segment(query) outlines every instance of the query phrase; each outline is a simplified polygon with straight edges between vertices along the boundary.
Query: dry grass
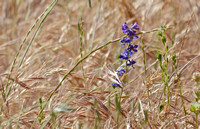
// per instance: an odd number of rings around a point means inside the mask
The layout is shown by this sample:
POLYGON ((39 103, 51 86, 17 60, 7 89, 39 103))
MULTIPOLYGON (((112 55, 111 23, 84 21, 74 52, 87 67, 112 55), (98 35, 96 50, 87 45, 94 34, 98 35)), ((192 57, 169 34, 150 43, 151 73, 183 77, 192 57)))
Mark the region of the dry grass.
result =
POLYGON ((0 67, 1 113, 1 128, 42 128, 67 128, 132 128, 184 128, 186 119, 188 128, 196 128, 196 118, 194 113, 190 112, 190 103, 195 102, 193 91, 195 82, 192 78, 193 73, 200 71, 200 2, 197 0, 160 0, 153 1, 149 0, 137 0, 133 1, 129 0, 101 0, 101 3, 96 0, 92 1, 92 8, 89 9, 88 0, 59 0, 41 27, 29 50, 21 67, 18 70, 18 66, 27 46, 39 24, 31 32, 24 45, 14 66, 10 79, 12 83, 7 87, 12 89, 7 97, 8 89, 5 89, 12 63, 22 41, 30 28, 35 21, 52 1, 48 0, 1 0, 0 5, 0 67), (159 40, 156 32, 140 35, 140 39, 134 42, 139 45, 139 50, 133 57, 137 62, 134 69, 129 72, 128 79, 128 83, 124 88, 121 100, 121 115, 117 118, 117 107, 115 102, 116 96, 120 94, 121 88, 112 88, 112 83, 108 69, 112 71, 116 70, 120 65, 117 57, 120 52, 120 43, 116 42, 108 45, 92 54, 79 65, 66 78, 47 103, 47 100, 51 94, 67 72, 81 59, 80 48, 80 36, 78 32, 78 23, 81 23, 81 16, 84 22, 83 31, 83 45, 82 52, 84 57, 92 50, 111 40, 117 39, 123 36, 121 30, 121 24, 126 21, 129 23, 136 21, 140 26, 142 31, 151 30, 165 24, 171 28, 166 31, 167 41, 170 47, 169 74, 174 76, 171 57, 173 53, 177 53, 179 62, 178 69, 180 76, 183 97, 188 115, 184 115, 176 78, 172 77, 170 81, 171 88, 170 93, 171 100, 170 107, 164 106, 164 108, 159 114, 159 107, 164 98, 163 91, 164 87, 161 80, 161 70, 158 66, 156 55, 157 50, 163 51, 163 45, 159 40), (145 79, 141 39, 144 39, 144 48, 146 56, 147 76, 147 85, 150 90, 150 94, 151 108, 148 104, 147 90, 144 83, 145 79), (38 98, 42 98, 43 105, 47 104, 43 112, 43 118, 41 122, 38 121, 38 116, 41 110, 38 98), (148 115, 147 122, 145 122, 146 112, 148 115))

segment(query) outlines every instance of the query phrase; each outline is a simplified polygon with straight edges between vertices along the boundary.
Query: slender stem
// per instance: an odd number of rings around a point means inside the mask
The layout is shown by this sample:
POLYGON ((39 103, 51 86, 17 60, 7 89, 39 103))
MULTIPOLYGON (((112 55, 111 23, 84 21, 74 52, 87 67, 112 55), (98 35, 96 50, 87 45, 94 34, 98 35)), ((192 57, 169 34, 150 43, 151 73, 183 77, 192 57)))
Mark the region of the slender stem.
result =
POLYGON ((123 92, 123 88, 121 88, 121 90, 118 102, 118 107, 119 105, 117 112, 118 110, 117 115, 117 128, 119 128, 119 123, 118 125, 119 120, 119 116, 121 113, 122 112, 121 107, 121 100, 123 92))
POLYGON ((196 113, 196 128, 198 129, 198 113, 196 113))
POLYGON ((186 115, 187 117, 187 112, 185 107, 184 100, 182 95, 182 91, 180 79, 179 73, 177 71, 178 62, 177 61, 176 54, 174 54, 173 58, 172 56, 174 71, 176 77, 177 77, 179 89, 180 96, 183 108, 185 117, 185 126, 187 129, 187 118, 186 115))
POLYGON ((149 85, 148 87, 147 84, 147 72, 146 61, 145 54, 144 45, 144 41, 142 38, 142 48, 143 56, 143 60, 145 75, 145 85, 147 89, 148 98, 149 104, 150 109, 151 108, 150 95, 149 85))
MULTIPOLYGON (((79 26, 80 40, 80 53, 82 59, 83 57, 82 51, 83 43, 83 27, 84 23, 82 17, 81 18, 81 24, 82 25, 78 24, 79 26)), ((83 75, 84 83, 84 84, 86 88, 85 78, 84 71, 83 62, 81 62, 81 67, 83 75)))
MULTIPOLYGON (((165 73, 164 71, 165 75, 165 87, 167 87, 168 91, 167 95, 168 103, 168 108, 170 105, 170 90, 169 81, 169 77, 167 69, 168 65, 168 46, 166 40, 164 44, 165 46, 165 53, 164 58, 165 62, 164 66, 165 64, 164 68, 165 66, 165 73)), ((165 28, 164 30, 163 28, 164 34, 165 37, 166 35, 165 28)))

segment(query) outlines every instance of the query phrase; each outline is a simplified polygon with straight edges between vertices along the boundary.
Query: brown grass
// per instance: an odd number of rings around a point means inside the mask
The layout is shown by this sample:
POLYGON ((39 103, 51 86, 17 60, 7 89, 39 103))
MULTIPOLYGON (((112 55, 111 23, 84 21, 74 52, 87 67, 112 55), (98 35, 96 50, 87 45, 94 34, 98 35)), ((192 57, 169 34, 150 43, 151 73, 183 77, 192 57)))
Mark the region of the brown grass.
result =
POLYGON ((56 113, 56 119, 55 128, 95 128, 95 120, 97 123, 97 128, 168 128, 185 128, 185 116, 187 119, 187 128, 196 128, 195 114, 190 111, 190 103, 195 102, 193 91, 195 82, 192 78, 193 73, 200 71, 200 2, 197 0, 158 0, 154 1, 138 0, 133 1, 129 0, 101 0, 101 3, 96 0, 92 1, 92 8, 89 9, 88 0, 75 0, 71 1, 59 0, 54 8, 43 24, 33 42, 21 67, 17 72, 17 68, 26 48, 38 25, 32 31, 21 51, 16 63, 10 79, 12 83, 8 86, 11 87, 10 95, 6 96, 5 88, 11 66, 20 45, 29 29, 37 18, 52 1, 48 0, 28 0, 24 1, 18 0, 1 0, 0 5, 0 14, 1 18, 0 27, 0 71, 1 85, 0 89, 1 93, 1 127, 6 128, 35 128, 39 128, 44 124, 46 129, 54 127, 55 109, 63 110, 56 113), (121 65, 116 56, 120 53, 120 43, 113 43, 94 53, 82 62, 84 70, 84 76, 80 65, 67 77, 59 89, 57 90, 48 103, 43 113, 44 119, 40 122, 36 119, 40 112, 39 100, 40 96, 45 103, 51 93, 62 79, 65 74, 81 59, 80 50, 80 40, 78 30, 78 23, 81 23, 81 16, 84 22, 83 33, 83 56, 87 55, 91 50, 100 46, 110 40, 114 40, 123 36, 120 25, 126 21, 130 24, 135 21, 139 24, 142 31, 151 30, 165 24, 171 28, 166 31, 167 41, 170 47, 169 55, 170 55, 169 73, 173 76, 173 70, 171 57, 173 53, 177 53, 179 62, 178 69, 180 73, 180 79, 182 87, 182 92, 187 112, 187 116, 184 115, 177 82, 174 77, 170 80, 171 88, 171 100, 170 107, 165 106, 163 110, 159 114, 159 104, 161 104, 164 98, 161 77, 161 71, 158 63, 155 63, 157 50, 163 51, 163 45, 159 40, 156 32, 142 35, 135 43, 139 45, 139 50, 133 57, 137 62, 134 69, 129 72, 128 79, 129 84, 125 86, 121 101, 121 114, 117 120, 115 101, 115 94, 121 93, 119 88, 113 89, 108 70, 114 71, 121 65), (146 57, 147 73, 147 85, 150 89, 150 93, 151 109, 148 104, 147 90, 144 84, 145 78, 144 71, 143 56, 141 48, 142 44, 141 39, 144 39, 146 57), (148 122, 145 123, 144 112, 148 112, 148 122), (132 106, 134 101, 136 106, 132 106), (140 104, 140 110, 137 108, 140 104))

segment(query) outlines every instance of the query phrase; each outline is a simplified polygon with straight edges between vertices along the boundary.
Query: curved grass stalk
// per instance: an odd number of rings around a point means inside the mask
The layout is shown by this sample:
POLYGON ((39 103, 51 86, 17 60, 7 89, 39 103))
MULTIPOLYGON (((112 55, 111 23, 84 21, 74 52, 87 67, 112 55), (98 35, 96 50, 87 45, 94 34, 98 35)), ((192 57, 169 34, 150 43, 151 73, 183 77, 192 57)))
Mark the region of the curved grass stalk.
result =
MULTIPOLYGON (((41 18, 43 17, 43 18, 34 34, 31 40, 28 45, 20 63, 17 69, 19 69, 20 68, 25 57, 29 49, 29 48, 37 33, 42 24, 51 11, 55 5, 57 1, 58 0, 54 0, 50 5, 50 6, 46 8, 44 12, 37 18, 35 22, 29 30, 24 39, 20 45, 19 50, 18 50, 16 55, 13 61, 8 77, 7 83, 5 89, 6 87, 6 91, 9 84, 9 81, 13 70, 14 68, 14 66, 18 57, 25 42, 30 33, 36 25, 41 18), (46 12, 46 16, 45 14, 46 12)), ((10 92, 10 89, 9 90, 10 92)))
POLYGON ((22 58, 18 67, 19 68, 20 68, 25 57, 30 47, 30 46, 32 43, 34 39, 37 34, 38 31, 45 20, 55 5, 56 5, 57 1, 58 0, 55 0, 55 2, 54 0, 48 8, 48 10, 41 21, 34 34, 26 49, 26 50, 22 58))

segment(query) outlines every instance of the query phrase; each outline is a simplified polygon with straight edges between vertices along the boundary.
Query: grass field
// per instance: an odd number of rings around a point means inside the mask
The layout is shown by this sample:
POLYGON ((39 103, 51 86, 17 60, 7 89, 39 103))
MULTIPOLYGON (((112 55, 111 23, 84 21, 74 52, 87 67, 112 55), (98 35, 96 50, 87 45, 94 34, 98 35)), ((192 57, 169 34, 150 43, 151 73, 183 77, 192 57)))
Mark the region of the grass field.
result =
POLYGON ((59 129, 125 129, 167 129, 200 128, 200 120, 198 119, 200 111, 200 9, 200 0, 81 0, 0 0, 0 90, 1 94, 0 99, 0 128, 8 129, 10 128, 31 129, 50 129, 54 128, 59 129), (124 60, 120 61, 119 58, 127 44, 122 48, 120 40, 127 37, 122 31, 122 24, 125 22, 129 25, 136 22, 140 28, 135 34, 139 37, 131 43, 138 46, 137 51, 130 57, 136 61, 133 68, 128 66, 128 62, 124 60), (125 72, 120 77, 118 70, 123 67, 126 67, 125 72), (114 82, 118 87, 111 86, 114 82))

